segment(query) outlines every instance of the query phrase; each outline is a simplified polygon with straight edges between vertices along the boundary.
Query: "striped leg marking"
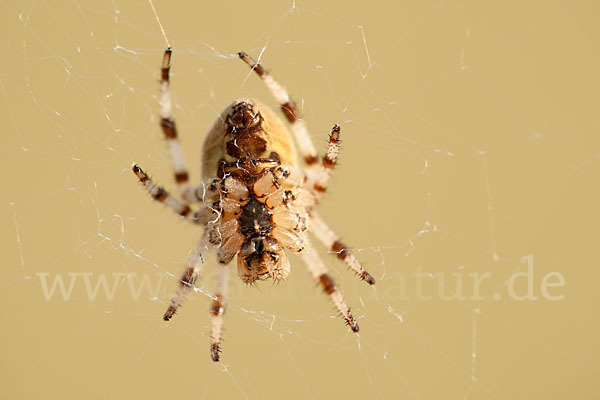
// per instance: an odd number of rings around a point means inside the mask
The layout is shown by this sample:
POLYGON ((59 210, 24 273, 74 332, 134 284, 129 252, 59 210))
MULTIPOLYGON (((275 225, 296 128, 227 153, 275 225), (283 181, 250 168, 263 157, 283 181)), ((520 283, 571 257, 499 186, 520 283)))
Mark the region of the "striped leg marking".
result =
POLYGON ((193 212, 189 206, 170 194, 162 187, 154 183, 150 177, 135 163, 132 167, 134 174, 138 177, 140 181, 146 188, 152 197, 156 200, 166 205, 179 215, 184 218, 198 224, 206 224, 210 219, 214 218, 213 212, 210 208, 204 207, 199 211, 193 212))
POLYGON ((326 155, 322 158, 322 164, 319 169, 315 183, 313 187, 314 190, 319 196, 326 191, 331 174, 331 171, 337 162, 337 158, 339 153, 340 143, 341 142, 339 138, 340 134, 340 129, 339 125, 334 125, 330 134, 328 148, 326 155))
POLYGON ((278 102, 283 113, 291 125, 292 130, 301 153, 308 165, 313 165, 318 162, 318 158, 316 150, 311 140, 304 120, 300 118, 295 105, 284 88, 268 73, 264 69, 264 68, 244 52, 239 52, 239 57, 254 70, 263 81, 272 94, 278 102))
POLYGON ((160 125, 166 138, 169 151, 174 172, 174 178, 179 188, 180 193, 185 200, 190 202, 194 201, 195 196, 193 196, 194 188, 191 188, 188 182, 189 178, 185 160, 180 145, 178 138, 178 134, 172 110, 172 100, 170 90, 170 71, 171 49, 167 48, 164 53, 161 71, 161 90, 159 103, 160 105, 160 125))
POLYGON ((213 361, 218 362, 220 358, 220 345, 223 323, 223 315, 225 311, 225 304, 229 286, 229 265, 219 267, 215 291, 215 298, 211 304, 210 313, 212 323, 211 332, 212 341, 211 346, 211 357, 213 361))
POLYGON ((337 288, 333 280, 329 275, 326 267, 307 240, 305 251, 299 254, 309 269, 314 278, 321 286, 323 290, 333 301, 336 307, 343 317, 347 325, 349 325, 353 332, 359 332, 359 327, 356 320, 352 315, 343 297, 337 288))
POLYGON ((371 285, 375 284, 375 280, 364 268, 356 258, 352 252, 343 245, 339 238, 319 216, 319 215, 313 212, 310 218, 311 232, 318 238, 320 242, 337 255, 337 257, 346 263, 350 269, 360 276, 360 278, 371 285))
POLYGON ((179 282, 180 283, 175 295, 171 300, 171 303, 163 317, 164 321, 169 321, 173 316, 181 305, 189 291, 192 290, 207 257, 210 250, 207 234, 205 233, 197 246, 193 255, 188 262, 188 266, 179 282))

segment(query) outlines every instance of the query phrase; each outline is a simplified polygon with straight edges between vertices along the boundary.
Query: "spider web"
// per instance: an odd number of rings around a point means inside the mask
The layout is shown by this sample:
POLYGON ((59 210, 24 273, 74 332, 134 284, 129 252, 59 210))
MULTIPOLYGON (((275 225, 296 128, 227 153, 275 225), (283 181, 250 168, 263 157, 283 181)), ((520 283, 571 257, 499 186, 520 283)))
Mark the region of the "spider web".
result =
POLYGON ((597 397, 598 324, 589 318, 598 296, 590 284, 598 277, 591 237, 596 238, 598 195, 587 186, 598 179, 597 103, 599 56, 595 5, 576 2, 494 5, 468 1, 385 4, 330 2, 188 4, 170 8, 166 2, 87 1, 2 1, 0 66, 0 113, 5 128, 1 146, 5 172, 4 221, 6 261, 1 287, 11 326, 3 331, 2 393, 11 398, 60 397, 130 398, 189 395, 205 398, 343 398, 531 398, 597 397), (344 143, 330 188, 318 211, 364 263, 378 283, 372 287, 362 283, 321 246, 319 250, 362 328, 359 335, 349 332, 298 259, 292 256, 292 273, 285 283, 246 288, 232 271, 221 364, 209 360, 210 327, 208 312, 216 262, 211 258, 196 289, 170 324, 160 320, 200 231, 155 202, 138 186, 129 166, 135 161, 175 194, 168 154, 158 123, 158 78, 163 48, 173 46, 172 85, 175 115, 192 180, 198 181, 203 135, 224 106, 237 97, 255 97, 276 107, 267 90, 235 55, 242 49, 261 61, 295 98, 318 149, 324 150, 331 125, 340 123, 344 143), (550 273, 552 285, 542 292, 542 280, 550 273), (531 300, 518 300, 532 289, 531 300))

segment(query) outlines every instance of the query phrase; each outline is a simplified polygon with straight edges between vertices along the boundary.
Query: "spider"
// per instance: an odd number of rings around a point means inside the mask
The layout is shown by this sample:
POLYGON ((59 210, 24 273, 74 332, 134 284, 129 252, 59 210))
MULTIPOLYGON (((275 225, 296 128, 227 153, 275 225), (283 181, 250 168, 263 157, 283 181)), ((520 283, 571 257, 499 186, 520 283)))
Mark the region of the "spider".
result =
POLYGON ((237 254, 237 273, 243 282, 252 284, 259 280, 271 278, 276 281, 286 278, 290 271, 290 264, 284 248, 298 253, 314 278, 331 299, 351 330, 358 333, 359 327, 356 321, 323 262, 312 247, 307 236, 308 226, 317 238, 363 280, 372 285, 376 282, 350 251, 313 209, 326 190, 332 169, 336 163, 340 141, 340 128, 337 124, 332 128, 327 151, 320 161, 304 121, 299 116, 294 103, 284 88, 259 64, 242 51, 238 55, 263 81, 280 105, 281 110, 288 121, 306 167, 298 167, 296 150, 288 130, 276 114, 266 106, 252 99, 239 99, 227 106, 214 123, 203 143, 202 184, 194 186, 189 183, 186 164, 180 148, 175 121, 173 117, 169 81, 171 49, 167 48, 164 53, 161 71, 160 122, 170 153, 175 181, 179 189, 181 199, 176 198, 154 182, 136 163, 132 170, 154 199, 163 203, 185 219, 204 227, 204 232, 187 266, 163 319, 168 322, 177 311, 187 294, 193 288, 210 251, 215 249, 219 267, 215 292, 210 310, 212 337, 210 352, 213 361, 220 361, 220 344, 228 285, 228 265, 237 254), (189 206, 193 203, 201 203, 201 208, 196 212, 189 206))

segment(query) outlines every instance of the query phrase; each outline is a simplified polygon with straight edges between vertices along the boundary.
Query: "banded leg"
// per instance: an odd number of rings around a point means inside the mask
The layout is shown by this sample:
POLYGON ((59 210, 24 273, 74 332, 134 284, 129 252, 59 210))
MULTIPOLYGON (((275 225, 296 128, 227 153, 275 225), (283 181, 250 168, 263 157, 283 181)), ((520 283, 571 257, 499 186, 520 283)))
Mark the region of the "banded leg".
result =
POLYGON ((197 188, 191 188, 188 182, 189 178, 184 157, 179 143, 177 130, 172 110, 172 100, 170 90, 170 70, 171 48, 167 48, 164 53, 161 71, 161 81, 159 105, 160 105, 160 125, 167 141, 174 173, 174 178, 179 188, 180 193, 183 199, 187 202, 192 202, 197 201, 198 196, 194 195, 197 188))
POLYGON ((371 285, 375 284, 375 280, 363 267, 350 250, 346 248, 344 244, 340 241, 338 236, 329 227, 317 214, 313 212, 310 217, 311 232, 318 238, 320 242, 337 255, 337 257, 346 263, 350 269, 360 276, 360 278, 371 285))
POLYGON ((318 158, 316 150, 309 135, 305 122, 299 116, 294 103, 290 98, 287 92, 270 74, 265 71, 261 65, 257 63, 244 52, 239 52, 238 56, 252 68, 263 81, 279 103, 282 111, 291 125, 294 136, 304 159, 309 166, 314 165, 318 162, 318 158))
POLYGON ((212 324, 212 330, 211 335, 212 339, 211 348, 211 359, 216 362, 220 360, 220 346, 219 346, 221 337, 223 322, 223 316, 225 309, 225 302, 227 297, 229 286, 229 265, 219 266, 214 298, 210 309, 210 313, 212 324))
POLYGON ((338 290, 333 280, 328 273, 327 269, 323 262, 319 257, 310 244, 306 240, 306 249, 301 253, 299 253, 304 263, 306 264, 314 278, 321 286, 324 291, 333 301, 336 307, 340 312, 346 322, 347 326, 348 324, 354 333, 359 331, 359 327, 355 319, 350 312, 341 294, 338 290))
POLYGON ((338 125, 334 125, 330 134, 328 148, 326 155, 322 158, 322 165, 315 181, 313 188, 316 193, 319 196, 326 191, 331 174, 331 171, 337 162, 337 158, 340 146, 340 128, 338 125))
POLYGON ((189 206, 170 194, 162 187, 154 183, 148 175, 135 163, 132 168, 135 174, 144 185, 152 197, 156 200, 166 205, 182 217, 195 223, 204 225, 216 217, 211 208, 204 206, 202 207, 200 211, 193 212, 189 206))
POLYGON ((169 321, 173 316, 181 305, 186 296, 193 288, 210 250, 209 246, 208 235, 205 233, 195 249, 194 253, 188 262, 187 267, 182 277, 179 282, 179 286, 174 297, 171 299, 171 303, 163 317, 164 321, 169 321))

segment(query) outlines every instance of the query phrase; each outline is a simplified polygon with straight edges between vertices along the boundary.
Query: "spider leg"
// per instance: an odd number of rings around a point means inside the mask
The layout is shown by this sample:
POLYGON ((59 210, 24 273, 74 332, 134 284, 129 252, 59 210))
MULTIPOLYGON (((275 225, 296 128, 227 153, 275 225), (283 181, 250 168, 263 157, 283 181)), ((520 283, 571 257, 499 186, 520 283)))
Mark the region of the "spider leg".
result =
POLYGON ((256 62, 244 52, 239 52, 239 57, 251 67, 263 81, 279 103, 282 111, 291 125, 292 130, 297 142, 300 151, 306 162, 309 166, 317 163, 318 159, 315 147, 310 138, 309 133, 304 120, 300 118, 295 105, 287 92, 270 74, 265 71, 261 65, 256 62))
POLYGON ((331 171, 337 162, 337 157, 339 152, 340 144, 339 146, 340 141, 339 137, 340 133, 340 128, 338 125, 334 125, 330 134, 328 148, 326 155, 322 159, 322 164, 319 166, 314 166, 319 169, 313 186, 313 189, 319 198, 326 190, 331 175, 331 171))
POLYGON ((179 215, 184 218, 198 224, 205 224, 215 217, 212 209, 203 206, 200 211, 193 212, 189 206, 170 194, 162 187, 154 183, 150 177, 135 163, 132 168, 135 174, 144 185, 154 199, 166 205, 179 215))
POLYGON ((340 241, 338 236, 333 231, 320 217, 317 213, 311 212, 310 219, 311 231, 318 239, 325 246, 331 251, 336 254, 338 258, 345 262, 352 271, 359 275, 361 279, 365 281, 371 285, 375 284, 375 280, 364 268, 349 249, 340 241))
POLYGON ((163 317, 164 321, 169 321, 173 316, 185 298, 188 292, 193 288, 210 250, 207 232, 205 232, 202 237, 195 250, 193 255, 187 263, 187 267, 179 282, 180 282, 179 286, 174 297, 171 298, 171 303, 163 317))
POLYGON ((220 347, 219 347, 223 324, 223 316, 225 309, 225 303, 229 287, 229 265, 219 266, 215 292, 215 297, 213 300, 210 310, 210 314, 212 322, 212 330, 211 357, 213 361, 217 362, 220 358, 220 347))
POLYGON ((349 325, 353 332, 358 332, 359 328, 358 324, 348 308, 342 295, 338 290, 336 285, 328 273, 327 268, 307 240, 305 250, 300 255, 302 259, 309 269, 314 278, 321 286, 324 291, 333 301, 336 307, 340 312, 347 324, 349 325))
POLYGON ((202 201, 203 186, 192 187, 188 182, 189 178, 185 160, 180 145, 175 121, 172 110, 172 99, 170 89, 170 62, 172 53, 171 48, 167 48, 164 53, 161 71, 161 81, 159 102, 160 108, 160 125, 166 138, 169 151, 174 172, 174 179, 179 188, 180 193, 184 201, 191 203, 194 202, 202 201))

